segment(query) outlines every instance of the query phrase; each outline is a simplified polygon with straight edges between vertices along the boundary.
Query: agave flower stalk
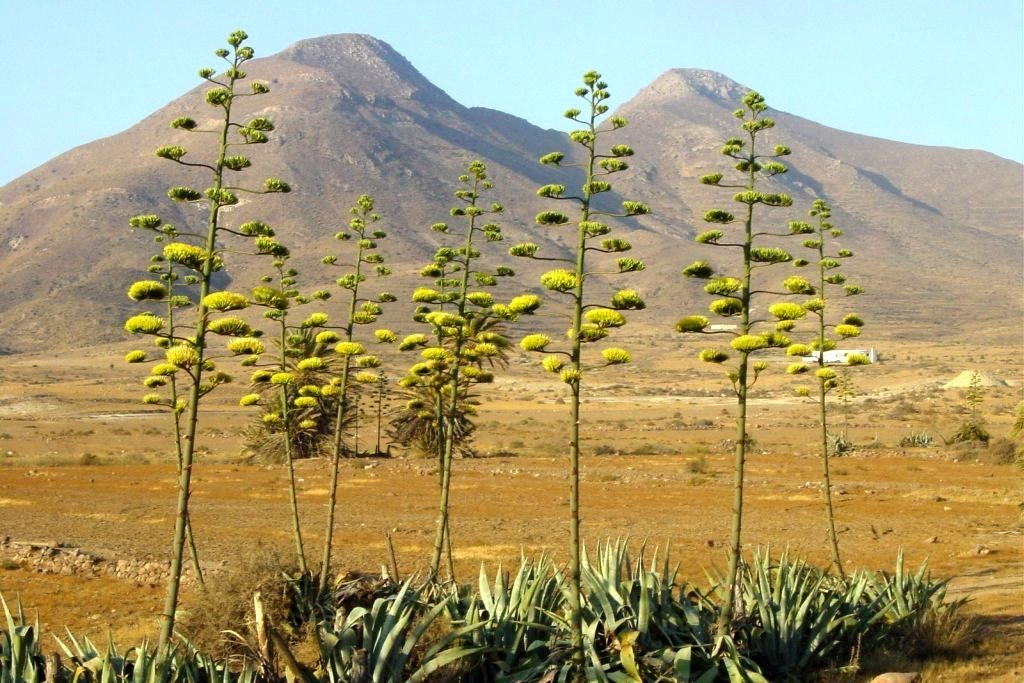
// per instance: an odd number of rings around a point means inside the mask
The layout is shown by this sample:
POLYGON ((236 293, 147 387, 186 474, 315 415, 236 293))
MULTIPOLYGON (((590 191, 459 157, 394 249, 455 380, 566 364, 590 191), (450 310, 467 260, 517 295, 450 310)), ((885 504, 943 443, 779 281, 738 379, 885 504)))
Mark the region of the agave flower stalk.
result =
MULTIPOLYGON (((628 145, 613 145, 608 152, 599 152, 598 143, 607 134, 628 125, 624 118, 612 115, 604 126, 610 94, 599 72, 591 71, 583 75, 583 86, 575 90, 585 109, 571 108, 563 116, 583 127, 569 133, 569 139, 584 149, 580 164, 563 163, 566 154, 558 151, 544 156, 539 161, 548 166, 577 166, 584 171, 585 180, 578 193, 567 194, 567 188, 560 184, 543 185, 536 193, 541 197, 576 206, 576 219, 556 210, 543 211, 535 218, 538 224, 556 229, 566 225, 575 227, 575 250, 567 257, 540 257, 538 245, 531 243, 515 245, 510 250, 511 255, 561 263, 560 267, 541 275, 541 284, 546 290, 569 299, 568 349, 557 349, 551 337, 545 334, 531 334, 521 340, 520 345, 525 351, 543 353, 543 369, 557 375, 570 388, 569 443, 569 468, 570 548, 568 608, 571 634, 573 680, 583 680, 586 657, 583 636, 581 586, 580 492, 579 471, 582 381, 584 376, 584 346, 603 340, 615 328, 623 326, 626 321, 620 310, 643 309, 644 303, 635 290, 621 290, 613 296, 609 304, 597 304, 586 298, 586 283, 594 276, 634 272, 644 269, 643 261, 633 258, 618 256, 613 267, 602 272, 589 263, 588 258, 629 251, 632 247, 626 240, 608 237, 613 229, 602 220, 644 215, 650 212, 648 207, 636 201, 622 201, 621 210, 611 211, 600 207, 600 196, 611 191, 612 185, 604 178, 629 168, 625 159, 634 153, 628 145)), ((604 348, 598 361, 589 367, 618 365, 630 362, 630 354, 624 349, 604 348)), ((541 303, 537 296, 516 297, 509 305, 516 313, 532 313, 541 303)))
MULTIPOLYGON (((453 459, 460 433, 458 428, 468 405, 469 385, 493 382, 493 374, 482 368, 484 362, 501 354, 505 342, 499 333, 481 330, 478 324, 495 306, 494 297, 485 289, 497 286, 499 278, 514 274, 509 268, 499 267, 491 271, 481 269, 478 264, 481 253, 477 246, 479 239, 494 242, 503 239, 500 227, 485 217, 502 213, 503 206, 495 201, 486 207, 482 196, 493 187, 482 161, 472 161, 460 179, 454 194, 459 203, 450 210, 451 217, 460 219, 461 228, 441 222, 430 226, 433 231, 462 241, 461 246, 442 246, 436 250, 433 260, 420 273, 433 280, 434 287, 419 287, 411 296, 418 305, 415 320, 429 325, 434 344, 427 335, 412 335, 399 346, 404 350, 420 349, 422 360, 412 366, 401 382, 403 386, 427 388, 433 399, 440 481, 439 506, 429 580, 436 580, 447 540, 450 549, 449 518, 450 485, 453 459)), ((449 574, 454 570, 449 550, 449 574)), ((420 411, 422 407, 410 405, 409 410, 420 411)))
POLYGON ((708 280, 704 290, 715 298, 708 307, 713 314, 737 320, 734 330, 719 331, 710 329, 710 321, 703 315, 686 316, 677 322, 676 329, 679 333, 722 334, 730 336, 730 351, 708 347, 698 354, 704 362, 723 364, 736 352, 739 360, 726 371, 737 400, 736 433, 729 560, 723 605, 718 624, 718 636, 727 636, 733 614, 741 552, 746 454, 749 441, 747 426, 747 403, 749 392, 768 363, 754 360, 750 357, 765 349, 787 347, 790 341, 786 333, 805 312, 799 305, 790 304, 772 313, 776 321, 774 329, 764 331, 763 324, 771 320, 753 317, 754 304, 768 294, 808 295, 814 293, 813 285, 803 278, 795 276, 784 279, 782 291, 764 290, 760 279, 754 280, 755 272, 794 260, 788 250, 765 244, 765 237, 785 237, 791 233, 765 231, 758 227, 759 208, 790 207, 793 201, 787 194, 759 190, 764 182, 789 170, 778 159, 791 153, 789 147, 778 145, 768 154, 758 148, 760 134, 774 127, 774 121, 763 114, 768 106, 760 94, 751 91, 742 98, 743 107, 733 113, 741 123, 742 136, 728 139, 720 152, 733 160, 739 178, 732 182, 725 181, 722 173, 707 174, 700 179, 703 184, 728 189, 734 192, 732 199, 741 207, 737 215, 720 208, 705 212, 704 220, 718 227, 699 234, 696 238, 697 243, 735 250, 739 255, 738 273, 721 274, 705 261, 697 261, 683 270, 684 277, 708 280), (725 227, 738 224, 738 234, 727 234, 725 227))
MULTIPOLYGON (((174 263, 165 259, 160 255, 154 255, 147 270, 151 274, 158 275, 159 281, 147 280, 135 282, 128 290, 128 297, 134 301, 151 301, 164 304, 168 330, 176 329, 175 314, 177 309, 191 305, 191 301, 186 294, 175 294, 175 285, 180 279, 174 268, 174 263)), ((178 466, 177 477, 181 477, 183 453, 182 413, 174 407, 178 405, 178 387, 174 374, 161 378, 148 377, 144 383, 148 387, 166 385, 168 389, 168 398, 167 405, 173 417, 173 423, 176 461, 178 466)), ((205 580, 199 560, 197 547, 189 514, 186 518, 186 540, 197 583, 205 591, 205 580)), ((178 232, 173 225, 163 225, 153 240, 158 244, 164 243, 166 239, 173 239, 178 232)), ((129 352, 126 359, 130 363, 139 363, 151 360, 147 353, 140 350, 129 352)))
MULTIPOLYGON (((794 263, 799 266, 817 264, 815 296, 801 304, 816 322, 814 336, 809 345, 793 344, 787 350, 788 356, 815 357, 819 429, 822 463, 822 492, 832 563, 839 577, 845 578, 836 530, 831 481, 828 425, 827 394, 840 387, 840 379, 836 371, 826 365, 826 352, 835 348, 837 343, 831 334, 844 339, 859 336, 863 322, 860 316, 851 313, 844 316, 837 322, 828 319, 828 305, 835 297, 827 296, 830 291, 841 288, 846 297, 858 295, 864 291, 861 287, 847 283, 846 276, 838 272, 843 261, 853 256, 851 250, 835 246, 835 242, 844 233, 831 222, 831 207, 819 198, 813 204, 809 215, 817 221, 813 224, 797 220, 790 224, 791 233, 805 235, 803 246, 811 251, 816 258, 812 261, 800 259, 794 263), (830 239, 833 248, 829 249, 830 239)), ((871 362, 864 354, 847 354, 846 365, 861 365, 871 362)), ((810 370, 804 362, 795 362, 788 367, 791 374, 801 374, 810 370)), ((809 393, 805 387, 798 392, 805 395, 809 393)))
MULTIPOLYGON (((225 72, 218 77, 212 68, 201 69, 199 76, 213 86, 205 92, 205 102, 219 111, 220 117, 215 133, 216 149, 211 162, 185 162, 187 150, 179 145, 162 146, 156 152, 157 156, 208 173, 210 185, 203 191, 184 186, 173 187, 167 192, 170 200, 188 203, 205 203, 208 209, 205 229, 197 233, 179 231, 164 245, 162 256, 183 270, 191 271, 184 282, 199 288, 191 334, 179 333, 176 328, 165 332, 166 321, 153 314, 135 315, 124 325, 129 332, 156 336, 165 345, 166 362, 155 365, 151 374, 155 377, 166 377, 180 372, 189 384, 184 396, 176 393, 174 409, 180 411, 184 421, 178 441, 181 445, 180 471, 171 562, 159 641, 161 647, 166 646, 173 634, 180 587, 183 553, 186 536, 200 401, 205 395, 231 378, 218 370, 207 354, 208 325, 211 311, 206 299, 213 293, 212 275, 224 266, 220 238, 239 233, 223 225, 222 209, 238 204, 238 192, 248 191, 257 194, 288 192, 291 188, 283 181, 273 178, 265 180, 262 188, 249 190, 232 185, 227 176, 251 166, 248 157, 230 154, 237 147, 265 143, 274 125, 265 117, 256 117, 243 124, 236 121, 232 110, 236 99, 265 94, 270 88, 262 82, 252 82, 248 94, 240 87, 247 74, 240 68, 255 56, 252 48, 242 44, 249 37, 242 31, 235 31, 226 39, 231 49, 221 48, 214 53, 228 64, 225 72)), ((162 221, 157 215, 133 217, 131 227, 161 234, 162 221)), ((199 124, 191 118, 180 117, 171 122, 172 127, 183 132, 199 132, 199 124)), ((144 402, 152 404, 167 400, 155 392, 142 397, 144 402)))
MULTIPOLYGON (((365 353, 365 347, 356 341, 356 328, 374 323, 382 312, 381 304, 393 302, 397 299, 389 292, 381 292, 375 297, 368 297, 360 291, 360 286, 366 279, 366 271, 371 268, 378 278, 390 275, 391 271, 384 263, 382 255, 377 250, 379 241, 386 238, 386 233, 374 227, 381 217, 374 210, 374 198, 364 193, 350 210, 352 217, 346 230, 339 231, 335 236, 338 241, 353 243, 354 247, 349 271, 337 279, 336 284, 347 293, 346 315, 340 338, 334 331, 321 338, 323 342, 338 341, 335 349, 341 362, 340 378, 327 389, 334 402, 333 448, 331 460, 331 479, 325 527, 323 556, 318 588, 323 595, 328 586, 337 500, 337 487, 341 457, 344 451, 343 428, 352 411, 350 374, 353 367, 361 369, 355 378, 362 384, 380 377, 371 371, 382 363, 378 357, 365 353)), ((389 330, 377 330, 376 337, 379 342, 391 343, 397 336, 389 330)), ((330 255, 321 259, 325 265, 334 266, 338 261, 337 256, 330 255)))
MULTIPOLYGON (((304 575, 309 571, 305 554, 294 464, 295 458, 295 439, 299 430, 313 426, 297 424, 294 410, 305 407, 304 397, 300 395, 301 385, 291 359, 301 354, 304 338, 289 321, 290 314, 296 305, 308 303, 310 299, 295 289, 297 270, 285 266, 290 255, 288 249, 267 234, 256 241, 261 254, 271 255, 275 276, 264 276, 262 284, 254 288, 251 295, 253 305, 267 309, 263 317, 276 323, 276 343, 278 347, 278 358, 266 369, 259 371, 253 378, 255 387, 268 386, 276 396, 276 404, 261 416, 263 422, 283 435, 283 448, 287 474, 293 539, 295 544, 298 571, 304 575)), ((246 343, 237 343, 236 348, 239 353, 250 353, 255 365, 263 346, 247 348, 246 343)))

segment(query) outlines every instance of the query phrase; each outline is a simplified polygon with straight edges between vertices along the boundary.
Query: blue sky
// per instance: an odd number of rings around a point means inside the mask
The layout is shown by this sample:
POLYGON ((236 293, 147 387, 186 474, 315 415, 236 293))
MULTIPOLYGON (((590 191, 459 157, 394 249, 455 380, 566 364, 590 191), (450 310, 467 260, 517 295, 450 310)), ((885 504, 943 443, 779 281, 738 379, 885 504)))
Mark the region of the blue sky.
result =
POLYGON ((583 71, 599 69, 609 84, 615 107, 672 67, 712 68, 764 94, 771 106, 839 129, 912 143, 981 149, 1021 162, 1024 156, 1024 0, 779 0, 757 4, 718 0, 509 0, 499 3, 453 0, 320 0, 173 3, 155 0, 0 0, 0 54, 5 71, 0 87, 0 128, 3 132, 0 185, 78 145, 122 131, 197 84, 196 69, 218 63, 212 55, 232 29, 245 29, 258 55, 268 56, 301 39, 334 33, 367 33, 388 42, 421 72, 463 105, 497 108, 545 127, 564 128, 562 116, 583 71))

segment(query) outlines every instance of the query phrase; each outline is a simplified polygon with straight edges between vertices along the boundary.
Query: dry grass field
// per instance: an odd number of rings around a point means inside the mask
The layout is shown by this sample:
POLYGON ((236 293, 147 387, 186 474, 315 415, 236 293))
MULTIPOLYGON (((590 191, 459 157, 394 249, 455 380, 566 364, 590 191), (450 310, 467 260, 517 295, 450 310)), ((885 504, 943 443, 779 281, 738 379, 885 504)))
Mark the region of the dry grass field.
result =
MULTIPOLYGON (((965 346, 896 342, 878 345, 882 362, 854 371, 854 399, 833 407, 833 428, 846 433, 856 449, 833 461, 840 543, 849 568, 891 569, 900 547, 914 569, 927 559, 934 576, 952 577, 951 595, 971 595, 968 612, 977 617, 976 648, 961 659, 928 662, 924 680, 1018 681, 1024 677, 1024 578, 1021 535, 1022 472, 1002 460, 1007 444, 995 441, 987 451, 942 446, 964 418, 962 392, 941 387, 964 369, 981 369, 1006 384, 985 388, 982 411, 995 440, 1009 433, 1024 377, 1019 345, 991 346, 971 359, 965 346), (931 448, 899 447, 901 438, 926 431, 938 445, 931 448)), ((166 416, 138 404, 140 370, 120 363, 119 348, 106 348, 80 355, 22 355, 0 358, 0 536, 23 542, 56 542, 108 558, 163 559, 170 541, 175 489, 166 416)), ((704 584, 704 569, 724 565, 728 528, 733 400, 719 371, 691 360, 693 350, 673 341, 645 342, 650 354, 637 353, 637 367, 593 375, 586 401, 582 499, 583 533, 589 544, 622 537, 670 551, 688 581, 704 584)), ((453 536, 459 580, 473 581, 482 562, 492 571, 543 551, 561 561, 567 526, 564 396, 561 385, 522 358, 515 360, 480 407, 476 445, 480 457, 457 461, 453 481, 453 536)), ((229 385, 216 392, 202 418, 192 513, 202 559, 216 576, 244 563, 260 548, 290 552, 284 467, 242 461, 240 428, 251 418, 234 404, 243 387, 229 385)), ((813 405, 796 397, 781 370, 765 374, 750 409, 755 451, 748 463, 747 548, 770 546, 824 565, 827 560, 813 405)), ((390 534, 402 574, 424 569, 432 544, 437 484, 433 461, 406 454, 390 459, 354 459, 343 463, 335 567, 376 573, 387 560, 385 537, 390 534)), ((105 576, 39 574, 8 560, 0 571, 0 594, 38 615, 45 633, 61 634, 65 626, 102 644, 109 631, 123 648, 156 631, 162 589, 105 576)), ((298 463, 300 498, 311 556, 317 553, 327 489, 327 463, 315 460, 298 463)), ((359 437, 368 444, 377 438, 369 421, 359 437)))

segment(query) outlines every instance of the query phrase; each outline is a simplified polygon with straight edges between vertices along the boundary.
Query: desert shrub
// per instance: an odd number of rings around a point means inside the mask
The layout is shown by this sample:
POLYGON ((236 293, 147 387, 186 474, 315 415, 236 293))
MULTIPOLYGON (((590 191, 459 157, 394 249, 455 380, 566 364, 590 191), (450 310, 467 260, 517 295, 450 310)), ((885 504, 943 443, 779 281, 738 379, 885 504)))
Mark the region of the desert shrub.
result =
POLYGON ((982 443, 988 443, 991 437, 985 426, 981 421, 973 420, 968 420, 962 424, 952 436, 946 442, 951 444, 977 442, 982 443))
POLYGON ((686 468, 687 472, 694 474, 705 474, 709 472, 708 462, 705 456, 702 453, 695 458, 687 461, 686 468))
POLYGON ((1010 438, 1020 440, 1018 439, 1024 438, 1024 401, 1020 401, 1015 407, 1013 413, 1015 418, 1009 434, 1010 438))
POLYGON ((594 455, 601 456, 614 455, 618 452, 614 447, 607 443, 603 443, 596 446, 593 451, 594 455))
POLYGON ((1020 458, 1020 447, 1010 439, 1003 437, 998 437, 988 442, 987 448, 983 452, 982 459, 986 462, 999 465, 1009 464, 1013 464, 1020 458))
POLYGON ((888 416, 891 419, 901 421, 908 419, 910 417, 918 414, 919 410, 916 405, 905 401, 901 401, 889 411, 888 416))
POLYGON ((641 442, 628 452, 633 455, 675 455, 678 451, 673 445, 658 443, 651 443, 641 442))
POLYGON ((955 461, 972 461, 981 459, 982 455, 985 450, 985 444, 977 441, 966 441, 968 442, 955 443, 946 445, 943 452, 946 457, 955 461))
POLYGON ((99 464, 99 458, 95 453, 87 452, 80 455, 77 460, 76 464, 80 466, 91 466, 99 464))
POLYGON ((513 458, 511 457, 517 457, 521 454, 516 450, 502 446, 497 447, 499 448, 481 453, 474 452, 470 455, 474 457, 513 458))
POLYGON ((237 555, 237 563, 208 578, 206 591, 198 595, 181 618, 180 630, 197 649, 219 657, 238 654, 240 643, 225 636, 225 631, 234 631, 243 638, 254 641, 255 635, 247 625, 253 623, 253 596, 258 590, 261 594, 265 612, 275 624, 287 624, 294 599, 284 577, 295 571, 292 563, 277 549, 259 545, 255 548, 237 555))
MULTIPOLYGON (((242 455, 249 462, 268 464, 278 464, 285 463, 287 459, 286 440, 285 431, 278 429, 270 429, 261 422, 247 425, 241 430, 244 441, 242 455)), ((320 432, 304 431, 293 434, 291 446, 293 459, 303 459, 330 456, 329 438, 333 437, 333 431, 320 432)))
POLYGON ((928 612, 926 618, 909 626, 902 631, 903 653, 918 659, 930 659, 939 658, 952 659, 968 657, 973 650, 973 644, 979 636, 979 628, 977 619, 969 615, 962 614, 957 611, 934 609, 928 612))

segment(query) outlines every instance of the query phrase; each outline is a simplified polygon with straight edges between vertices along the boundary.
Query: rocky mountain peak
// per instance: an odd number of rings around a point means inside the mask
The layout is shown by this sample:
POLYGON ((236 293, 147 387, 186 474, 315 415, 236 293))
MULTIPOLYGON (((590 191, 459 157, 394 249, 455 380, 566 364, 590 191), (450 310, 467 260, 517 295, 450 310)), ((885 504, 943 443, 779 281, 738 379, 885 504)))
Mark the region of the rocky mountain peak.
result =
POLYGON ((727 102, 732 107, 750 89, 713 70, 690 68, 677 68, 666 71, 653 82, 638 93, 637 98, 646 97, 657 99, 676 99, 688 95, 707 98, 727 102))
POLYGON ((327 71, 340 83, 362 90, 385 94, 390 97, 404 99, 436 99, 450 100, 446 94, 427 79, 405 58, 384 41, 365 34, 336 34, 297 42, 274 57, 327 71))

